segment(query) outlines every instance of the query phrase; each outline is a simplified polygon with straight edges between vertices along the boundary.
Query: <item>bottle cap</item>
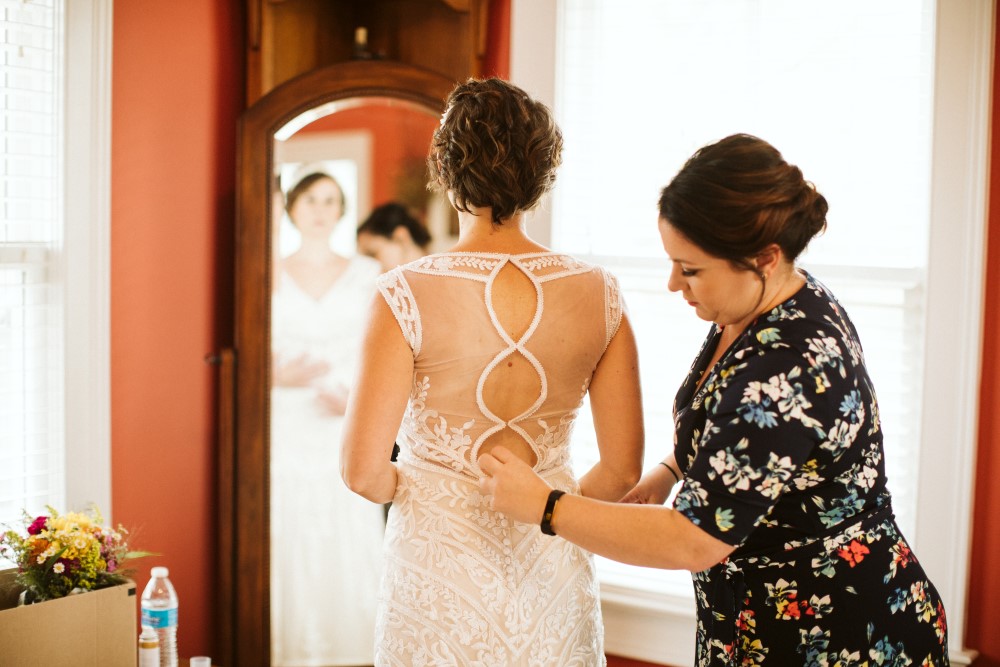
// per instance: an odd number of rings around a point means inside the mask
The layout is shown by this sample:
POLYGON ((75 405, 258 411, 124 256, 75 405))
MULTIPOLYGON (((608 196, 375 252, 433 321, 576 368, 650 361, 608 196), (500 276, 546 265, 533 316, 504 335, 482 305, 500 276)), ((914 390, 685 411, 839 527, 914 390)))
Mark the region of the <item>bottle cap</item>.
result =
POLYGON ((189 663, 190 667, 211 667, 211 658, 204 656, 198 656, 196 657, 191 657, 189 663))
POLYGON ((142 630, 140 635, 140 639, 147 640, 152 640, 159 639, 155 629, 151 626, 143 625, 142 630))
POLYGON ((151 569, 151 576, 154 578, 167 578, 169 574, 168 568, 163 566, 156 566, 151 569))

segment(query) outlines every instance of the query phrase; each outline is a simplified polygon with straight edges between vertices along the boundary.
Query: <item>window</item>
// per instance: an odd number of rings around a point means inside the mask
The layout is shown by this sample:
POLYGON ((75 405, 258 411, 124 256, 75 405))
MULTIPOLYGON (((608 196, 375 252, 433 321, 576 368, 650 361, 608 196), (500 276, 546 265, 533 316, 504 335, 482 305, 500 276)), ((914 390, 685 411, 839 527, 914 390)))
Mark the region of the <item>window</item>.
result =
POLYGON ((63 363, 63 322, 58 260, 62 239, 61 210, 63 204, 61 170, 63 162, 62 135, 63 74, 60 35, 63 9, 55 3, 26 3, 4 0, 4 185, 0 279, 0 418, 0 469, 2 473, 0 514, 6 521, 19 516, 21 508, 43 509, 45 504, 64 505, 62 369, 63 363))
MULTIPOLYGON (((647 427, 647 468, 672 444, 670 413, 673 397, 708 329, 666 285, 668 267, 656 230, 657 194, 696 148, 734 132, 747 132, 771 141, 830 201, 829 231, 812 244, 800 263, 837 293, 857 326, 878 394, 885 432, 888 476, 898 519, 946 599, 956 664, 962 636, 970 499, 968 494, 976 412, 958 401, 975 396, 976 358, 955 344, 978 350, 983 221, 990 48, 991 10, 930 1, 808 3, 777 0, 659 2, 640 0, 555 0, 539 3, 513 2, 512 79, 552 104, 566 139, 564 162, 551 202, 536 217, 535 229, 550 234, 551 245, 610 267, 621 280, 638 338, 647 427), (943 435, 953 456, 950 462, 938 454, 943 435), (957 170, 972 188, 949 185, 957 170), (552 53, 538 50, 547 26, 552 53), (948 265, 963 267, 958 276, 947 276, 948 265)), ((609 652, 682 665, 692 662, 691 632, 677 634, 687 643, 671 648, 661 638, 690 621, 692 610, 690 575, 629 567, 603 560, 599 564, 607 620, 609 652), (651 637, 639 637, 652 615, 651 637), (621 609, 632 614, 627 622, 618 620, 621 609)), ((575 432, 577 466, 587 468, 597 452, 584 414, 575 432)))
POLYGON ((725 13, 712 3, 663 3, 568 0, 562 4, 561 58, 557 62, 557 109, 566 140, 565 166, 553 205, 553 243, 578 255, 595 258, 620 273, 636 322, 650 433, 647 464, 660 459, 672 442, 671 400, 708 329, 677 296, 666 293, 667 265, 657 236, 655 204, 658 192, 698 146, 736 132, 749 132, 770 141, 818 187, 831 204, 828 231, 801 257, 801 263, 834 290, 857 325, 879 397, 885 431, 887 467, 898 520, 906 535, 914 534, 916 454, 919 442, 920 365, 905 360, 923 358, 921 325, 929 213, 931 83, 931 22, 926 2, 808 4, 771 1, 737 4, 725 13), (627 39, 633 45, 628 51, 615 47, 627 39), (634 68, 636 58, 650 67, 634 68))
POLYGON ((60 508, 81 509, 92 502, 110 514, 110 474, 108 429, 108 200, 111 0, 0 0, 3 53, 3 202, 0 211, 0 523, 17 523, 23 510, 38 512, 47 504, 60 508))

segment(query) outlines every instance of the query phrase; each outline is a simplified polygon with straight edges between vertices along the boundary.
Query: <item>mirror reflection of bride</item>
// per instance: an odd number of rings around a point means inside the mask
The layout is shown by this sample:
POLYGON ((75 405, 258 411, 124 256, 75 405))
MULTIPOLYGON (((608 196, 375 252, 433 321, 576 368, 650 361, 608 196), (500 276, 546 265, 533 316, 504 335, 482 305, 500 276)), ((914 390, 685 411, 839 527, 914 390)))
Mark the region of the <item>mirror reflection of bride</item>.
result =
POLYGON ((365 316, 381 266, 364 256, 342 257, 331 248, 331 238, 348 205, 342 188, 331 174, 316 170, 304 176, 288 190, 284 207, 301 240, 298 249, 277 261, 272 300, 271 480, 270 487, 272 664, 282 666, 372 664, 375 599, 380 577, 384 518, 382 506, 365 501, 349 491, 340 479, 338 449, 348 388, 353 377, 365 316))

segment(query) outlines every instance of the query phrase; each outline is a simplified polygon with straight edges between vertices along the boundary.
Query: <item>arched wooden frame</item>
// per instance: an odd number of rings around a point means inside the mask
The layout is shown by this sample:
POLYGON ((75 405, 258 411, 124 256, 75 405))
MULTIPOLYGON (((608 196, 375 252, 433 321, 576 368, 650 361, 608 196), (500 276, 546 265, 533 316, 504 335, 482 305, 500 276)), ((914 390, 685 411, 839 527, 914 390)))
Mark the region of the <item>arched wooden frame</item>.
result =
MULTIPOLYGON (((236 251, 235 272, 235 351, 223 353, 220 398, 219 497, 217 648, 217 664, 247 667, 270 665, 270 529, 269 524, 270 338, 271 268, 272 264, 271 185, 273 180, 275 133, 306 112, 334 102, 362 98, 391 98, 422 107, 432 114, 440 113, 454 82, 434 72, 392 61, 352 61, 315 70, 277 87, 244 112, 240 120, 237 165, 236 251), (232 396, 232 404, 227 407, 225 397, 232 396)), ((317 582, 317 594, 323 594, 321 582, 317 582)))

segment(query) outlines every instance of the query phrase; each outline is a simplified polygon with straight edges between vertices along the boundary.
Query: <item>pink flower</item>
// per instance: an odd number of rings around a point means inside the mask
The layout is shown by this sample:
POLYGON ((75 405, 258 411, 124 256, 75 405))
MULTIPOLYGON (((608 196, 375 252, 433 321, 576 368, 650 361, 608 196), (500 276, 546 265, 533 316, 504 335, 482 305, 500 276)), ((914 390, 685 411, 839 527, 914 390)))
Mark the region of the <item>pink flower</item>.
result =
POLYGON ((42 532, 43 529, 45 529, 48 516, 38 516, 32 523, 28 528, 27 531, 30 535, 37 535, 42 532))

